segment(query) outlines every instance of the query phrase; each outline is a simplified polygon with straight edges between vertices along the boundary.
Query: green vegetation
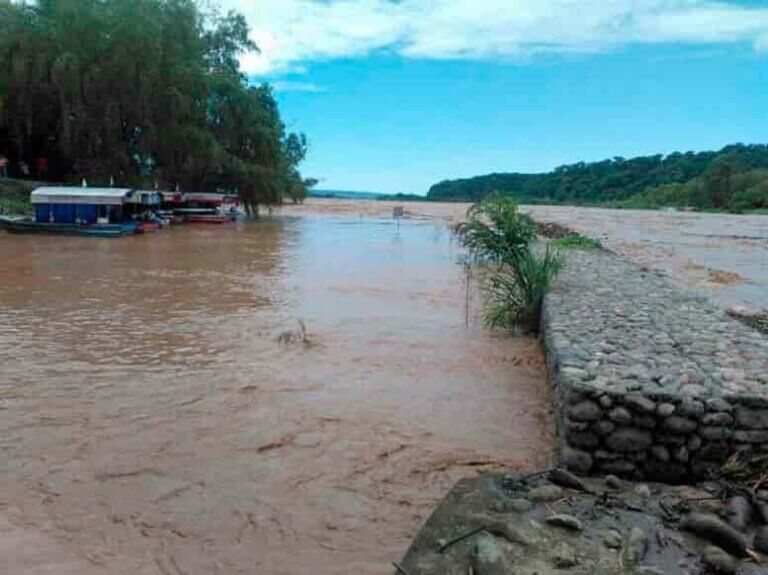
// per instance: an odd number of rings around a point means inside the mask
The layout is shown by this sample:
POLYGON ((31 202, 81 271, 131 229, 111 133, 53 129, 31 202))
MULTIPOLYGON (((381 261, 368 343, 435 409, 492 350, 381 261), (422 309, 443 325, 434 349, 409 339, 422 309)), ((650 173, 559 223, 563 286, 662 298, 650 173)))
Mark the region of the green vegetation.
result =
POLYGON ((576 235, 574 236, 566 236, 553 239, 552 242, 557 248, 566 249, 597 249, 601 248, 601 242, 594 238, 593 238, 576 235))
POLYGON ((0 211, 9 214, 25 214, 31 212, 31 205, 29 201, 29 193, 41 183, 24 180, 19 180, 0 178, 0 211))
POLYGON ((508 197, 493 195, 475 204, 468 210, 467 221, 459 224, 457 228, 463 243, 469 250, 472 257, 477 260, 501 263, 510 261, 521 251, 525 251, 535 236, 535 225, 530 216, 520 213, 514 200, 508 197))
POLYGON ((691 207, 707 210, 724 210, 739 212, 768 208, 768 169, 742 169, 738 163, 723 159, 714 164, 703 174, 684 183, 668 184, 647 189, 642 193, 620 203, 618 206, 632 208, 691 207))
POLYGON ((376 200, 389 201, 412 202, 423 202, 426 200, 426 196, 409 193, 398 193, 394 194, 381 194, 377 196, 376 200))
POLYGON ((518 326, 533 331, 538 331, 540 322, 543 299, 549 288, 552 281, 562 268, 562 256, 547 245, 542 251, 529 246, 502 264, 489 278, 489 299, 486 311, 486 322, 491 327, 504 329, 511 332, 518 326))
POLYGON ((768 145, 737 145, 726 146, 718 152, 678 153, 625 159, 619 157, 595 163, 579 163, 560 167, 549 173, 539 174, 503 173, 442 182, 432 186, 427 199, 449 201, 477 201, 497 191, 514 196, 519 202, 651 208, 673 206, 736 211, 768 208, 768 145))
POLYGON ((220 13, 201 0, 45 0, 23 3, 0 0, 0 153, 10 159, 12 177, 23 173, 20 163, 27 163, 34 178, 73 183, 108 184, 171 188, 203 191, 236 190, 248 208, 303 198, 308 190, 297 169, 308 148, 304 135, 286 133, 270 86, 251 86, 239 68, 238 56, 254 49, 244 17, 236 12, 220 13))
POLYGON ((457 227, 457 233, 475 261, 488 264, 489 274, 487 287, 488 297, 485 318, 489 327, 500 328, 512 332, 519 326, 532 331, 538 330, 543 299, 553 279, 561 269, 562 259, 559 253, 547 246, 542 250, 530 245, 535 236, 535 225, 529 216, 520 213, 514 199, 494 195, 474 205, 468 212, 468 220, 457 227))

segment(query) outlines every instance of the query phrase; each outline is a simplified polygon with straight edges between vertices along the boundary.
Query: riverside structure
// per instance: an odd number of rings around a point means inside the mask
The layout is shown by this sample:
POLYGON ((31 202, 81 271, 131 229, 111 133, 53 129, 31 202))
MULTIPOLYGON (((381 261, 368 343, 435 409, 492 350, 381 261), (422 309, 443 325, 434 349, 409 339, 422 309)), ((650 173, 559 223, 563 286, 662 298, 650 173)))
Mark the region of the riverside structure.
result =
POLYGON ((700 298, 674 289, 662 273, 641 268, 605 250, 577 250, 569 252, 566 267, 545 300, 542 327, 550 374, 555 386, 559 453, 567 467, 579 473, 606 473, 671 482, 699 479, 737 453, 747 454, 768 451, 768 338, 700 298))

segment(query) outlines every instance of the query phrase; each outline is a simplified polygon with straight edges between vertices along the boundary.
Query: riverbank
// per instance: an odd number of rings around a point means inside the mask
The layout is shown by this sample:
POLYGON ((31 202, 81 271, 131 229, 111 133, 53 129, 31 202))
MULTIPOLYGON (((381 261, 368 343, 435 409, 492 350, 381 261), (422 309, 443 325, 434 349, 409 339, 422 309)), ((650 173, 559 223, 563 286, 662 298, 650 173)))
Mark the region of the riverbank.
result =
POLYGON ((403 575, 500 575, 512 572, 523 575, 636 573, 646 575, 698 573, 755 574, 764 572, 758 554, 768 554, 768 455, 768 337, 734 319, 702 298, 680 292, 659 272, 649 271, 601 249, 567 250, 566 266, 545 301, 542 327, 551 383, 555 391, 558 460, 571 471, 594 476, 580 479, 563 470, 521 476, 515 472, 460 481, 429 518, 395 572, 403 575), (676 486, 653 481, 692 484, 676 486))
POLYGON ((532 476, 511 473, 464 479, 458 483, 430 518, 395 571, 400 575, 508 575, 552 575, 562 573, 577 575, 614 575, 621 573, 644 575, 679 575, 695 573, 756 575, 765 571, 752 551, 768 552, 768 527, 756 524, 749 502, 737 494, 728 495, 716 482, 694 487, 627 483, 615 477, 597 478, 577 478, 557 470, 532 476), (742 526, 737 530, 719 517, 727 515, 742 526))
POLYGON ((768 216, 693 213, 644 210, 618 210, 599 208, 581 208, 562 206, 526 206, 522 209, 532 215, 537 221, 555 223, 574 230, 582 235, 599 239, 606 248, 645 268, 663 272, 674 286, 704 296, 720 308, 743 308, 757 312, 768 309, 768 216))
POLYGON ((536 474, 527 479, 513 473, 506 478, 493 475, 460 482, 435 511, 404 558, 400 571, 412 575, 463 574, 471 571, 477 575, 552 573, 606 574, 762 573, 753 550, 768 555, 768 347, 768 337, 700 298, 674 288, 663 273, 642 268, 608 251, 594 249, 568 250, 566 264, 545 301, 542 327, 551 383, 555 391, 558 460, 571 471, 598 476, 582 480, 562 472, 536 474), (630 481, 703 482, 690 486, 634 483, 630 481))
POLYGON ((545 300, 542 327, 552 382, 557 394, 559 431, 567 465, 582 473, 614 473, 665 481, 690 481, 708 476, 736 453, 748 455, 768 450, 768 353, 768 337, 709 304, 704 298, 692 296, 673 287, 663 275, 640 268, 607 251, 593 249, 570 251, 565 268, 545 300))

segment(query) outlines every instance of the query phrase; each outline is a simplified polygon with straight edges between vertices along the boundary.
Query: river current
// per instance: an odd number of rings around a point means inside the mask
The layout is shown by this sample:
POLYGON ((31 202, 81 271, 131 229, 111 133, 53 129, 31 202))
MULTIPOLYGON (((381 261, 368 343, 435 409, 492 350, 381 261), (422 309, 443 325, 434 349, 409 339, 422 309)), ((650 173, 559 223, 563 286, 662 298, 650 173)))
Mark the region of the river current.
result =
POLYGON ((1 573, 90 573, 182 575, 219 573, 314 574, 391 573, 390 561, 398 559, 434 505, 460 477, 507 466, 530 470, 547 463, 551 455, 551 405, 540 348, 535 338, 493 336, 477 318, 477 293, 468 288, 459 248, 442 221, 305 215, 272 217, 233 226, 182 226, 151 235, 109 240, 0 234, 0 530, 19 543, 0 559, 1 573))

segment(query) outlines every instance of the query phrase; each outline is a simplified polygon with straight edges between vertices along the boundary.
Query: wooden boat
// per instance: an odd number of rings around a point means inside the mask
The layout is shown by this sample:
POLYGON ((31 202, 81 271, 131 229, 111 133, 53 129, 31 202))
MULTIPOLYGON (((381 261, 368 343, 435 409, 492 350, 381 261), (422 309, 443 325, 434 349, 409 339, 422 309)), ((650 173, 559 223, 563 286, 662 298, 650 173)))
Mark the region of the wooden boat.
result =
POLYGON ((228 216, 220 213, 208 213, 206 214, 201 213, 197 214, 186 214, 186 221, 190 223, 223 224, 232 221, 228 216))
POLYGON ((206 208, 180 208, 173 211, 176 217, 183 217, 187 223, 222 224, 231 221, 228 216, 224 214, 217 208, 212 209, 206 208))
POLYGON ((12 233, 21 234, 47 234, 77 236, 106 237, 117 237, 135 233, 138 225, 132 221, 118 224, 81 224, 36 222, 29 218, 11 218, 5 217, 0 219, 0 228, 12 233))
POLYGON ((173 209, 175 215, 184 216, 189 223, 223 224, 231 221, 229 217, 221 211, 221 207, 225 196, 221 194, 201 193, 189 193, 183 195, 183 204, 173 209))

